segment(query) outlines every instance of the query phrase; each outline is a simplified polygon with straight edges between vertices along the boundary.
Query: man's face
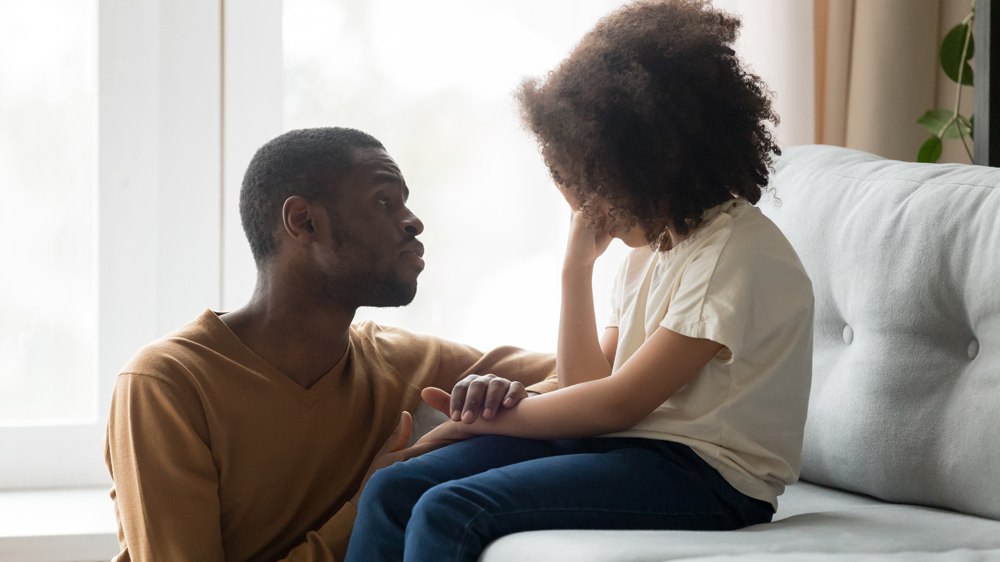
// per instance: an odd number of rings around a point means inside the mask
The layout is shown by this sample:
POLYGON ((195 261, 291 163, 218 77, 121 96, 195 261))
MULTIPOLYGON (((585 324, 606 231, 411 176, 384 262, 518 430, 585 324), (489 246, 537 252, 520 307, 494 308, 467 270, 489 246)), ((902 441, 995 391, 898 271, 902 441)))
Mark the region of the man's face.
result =
POLYGON ((424 230, 421 221, 406 207, 409 191, 398 166, 383 149, 355 149, 353 169, 341 183, 333 203, 327 206, 330 234, 329 259, 318 258, 318 265, 324 270, 323 289, 332 298, 355 306, 387 307, 408 305, 416 295, 417 278, 424 267, 423 246, 415 237, 424 230))

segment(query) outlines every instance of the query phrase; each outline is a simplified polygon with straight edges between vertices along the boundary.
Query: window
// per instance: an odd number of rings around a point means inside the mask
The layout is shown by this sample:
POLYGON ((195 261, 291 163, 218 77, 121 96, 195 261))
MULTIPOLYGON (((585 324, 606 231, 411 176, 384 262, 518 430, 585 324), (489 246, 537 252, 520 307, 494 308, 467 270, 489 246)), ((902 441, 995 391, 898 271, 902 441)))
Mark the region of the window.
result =
POLYGON ((10 2, 0 5, 0 64, 0 208, 0 322, 0 425, 19 425, 93 419, 96 415, 96 239, 95 235, 96 169, 96 1, 40 0, 36 2, 10 2))
POLYGON ((182 0, 152 4, 115 0, 36 0, 0 3, 0 236, 0 429, 0 489, 109 485, 102 449, 112 387, 117 374, 139 348, 185 323, 206 307, 218 308, 220 293, 220 6, 216 3, 182 0))
MULTIPOLYGON (((321 126, 346 126, 361 129, 379 138, 399 164, 411 189, 410 206, 425 224, 426 265, 416 299, 407 308, 359 310, 358 318, 440 335, 485 349, 508 343, 547 352, 555 350, 562 258, 570 211, 551 182, 532 135, 521 128, 513 92, 523 76, 543 74, 557 65, 599 18, 621 4, 615 0, 577 1, 570 10, 566 3, 529 1, 469 2, 463 0, 342 2, 333 0, 288 0, 284 1, 284 130, 321 126)), ((617 242, 599 264, 594 283, 600 325, 608 315, 611 282, 626 248, 617 242)))

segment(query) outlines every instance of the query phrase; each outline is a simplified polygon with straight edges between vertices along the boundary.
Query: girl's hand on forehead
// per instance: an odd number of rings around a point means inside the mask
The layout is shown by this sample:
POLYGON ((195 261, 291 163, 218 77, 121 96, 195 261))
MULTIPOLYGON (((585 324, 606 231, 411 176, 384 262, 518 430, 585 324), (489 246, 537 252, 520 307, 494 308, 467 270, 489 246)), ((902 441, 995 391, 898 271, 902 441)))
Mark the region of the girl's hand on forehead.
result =
POLYGON ((582 211, 574 210, 572 214, 569 240, 568 240, 565 259, 565 266, 576 265, 591 266, 605 252, 613 238, 605 220, 594 227, 589 226, 587 219, 582 211))

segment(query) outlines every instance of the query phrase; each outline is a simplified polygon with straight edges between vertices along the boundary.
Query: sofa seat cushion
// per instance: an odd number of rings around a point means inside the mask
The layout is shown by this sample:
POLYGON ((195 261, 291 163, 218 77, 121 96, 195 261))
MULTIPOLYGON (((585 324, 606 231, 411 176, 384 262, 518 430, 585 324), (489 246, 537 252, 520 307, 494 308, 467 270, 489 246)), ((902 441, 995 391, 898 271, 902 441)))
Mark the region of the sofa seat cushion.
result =
MULTIPOLYGON (((965 550, 979 551, 1000 550, 1000 522, 993 520, 926 507, 886 503, 872 498, 834 490, 806 483, 799 483, 789 487, 779 501, 779 510, 772 523, 726 532, 660 531, 543 531, 514 534, 497 540, 488 547, 481 558, 482 562, 540 561, 553 562, 655 562, 714 556, 736 556, 735 560, 743 561, 743 556, 788 553, 850 553, 870 555, 924 551, 934 553, 965 550)), ((977 560, 957 551, 952 558, 941 558, 942 562, 977 560)))
POLYGON ((793 552, 773 553, 743 554, 686 558, 677 562, 844 562, 1000 562, 1000 549, 988 550, 972 550, 964 548, 959 550, 950 550, 946 552, 894 552, 889 554, 876 552, 856 553, 793 552))
POLYGON ((980 550, 961 549, 945 552, 911 552, 889 553, 766 553, 739 555, 726 555, 684 559, 690 562, 850 562, 1000 562, 1000 549, 986 550, 980 550))

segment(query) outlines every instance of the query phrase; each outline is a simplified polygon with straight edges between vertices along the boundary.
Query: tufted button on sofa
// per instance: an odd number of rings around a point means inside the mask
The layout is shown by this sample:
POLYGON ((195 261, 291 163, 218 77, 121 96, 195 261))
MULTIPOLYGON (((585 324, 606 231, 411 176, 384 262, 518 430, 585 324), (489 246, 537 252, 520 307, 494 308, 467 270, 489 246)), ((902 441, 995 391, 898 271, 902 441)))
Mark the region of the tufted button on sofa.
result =
MULTIPOLYGON (((776 164, 773 193, 760 206, 793 244, 812 280, 816 300, 813 381, 803 447, 801 482, 787 488, 772 523, 730 532, 546 531, 514 534, 494 542, 481 557, 483 562, 546 561, 587 562, 684 560, 757 562, 812 561, 1000 562, 1000 170, 976 166, 906 164, 838 147, 806 146, 789 148, 776 164)), ((418 413, 418 430, 436 422, 418 413)))

